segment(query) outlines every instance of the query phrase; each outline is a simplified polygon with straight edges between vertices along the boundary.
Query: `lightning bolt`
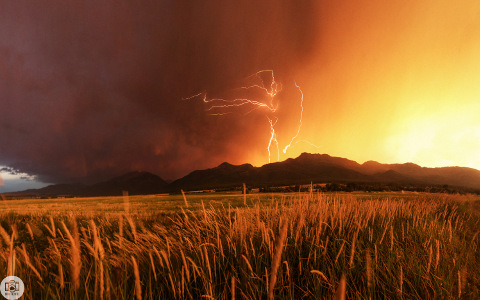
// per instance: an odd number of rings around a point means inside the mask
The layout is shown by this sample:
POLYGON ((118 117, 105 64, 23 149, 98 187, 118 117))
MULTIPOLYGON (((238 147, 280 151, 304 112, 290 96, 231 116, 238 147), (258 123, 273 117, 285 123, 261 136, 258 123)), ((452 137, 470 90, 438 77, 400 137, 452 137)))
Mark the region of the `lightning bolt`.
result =
POLYGON ((294 82, 295 86, 297 87, 300 92, 301 96, 301 100, 300 104, 301 108, 301 112, 300 117, 298 129, 296 134, 292 137, 291 141, 287 144, 283 150, 283 153, 287 153, 286 152, 293 142, 298 136, 300 132, 302 124, 303 116, 303 109, 304 111, 303 104, 304 96, 303 92, 296 82, 294 82))
POLYGON ((278 118, 275 118, 275 120, 273 120, 267 117, 268 121, 270 125, 271 134, 269 142, 267 147, 268 157, 269 164, 271 161, 271 155, 270 148, 271 148, 273 143, 275 143, 277 150, 277 161, 279 161, 280 156, 279 149, 279 145, 278 141, 276 137, 275 126, 278 120, 278 118))
MULTIPOLYGON (((268 113, 274 115, 277 111, 279 104, 276 97, 282 90, 282 84, 276 81, 273 70, 260 70, 245 79, 253 83, 236 89, 239 90, 249 91, 251 90, 260 92, 262 94, 261 99, 251 99, 246 97, 230 99, 216 98, 208 99, 206 90, 182 100, 188 100, 201 98, 203 102, 209 105, 207 109, 210 115, 220 116, 232 113, 237 109, 245 107, 252 107, 245 115, 250 113, 256 110, 263 109, 268 113), (266 83, 265 77, 269 78, 269 81, 266 83)), ((267 147, 268 161, 270 164, 272 153, 272 148, 276 148, 278 162, 280 158, 280 148, 275 128, 279 117, 266 115, 267 120, 270 127, 270 136, 267 147)), ((318 148, 318 147, 307 141, 303 140, 295 141, 300 133, 302 125, 304 106, 303 108, 304 95, 300 86, 294 81, 295 86, 299 91, 301 96, 300 101, 301 113, 298 128, 296 134, 291 138, 289 143, 281 150, 286 153, 289 148, 300 142, 306 142, 318 148)))
POLYGON ((233 109, 249 105, 254 108, 246 114, 255 110, 263 108, 267 109, 270 113, 275 113, 278 108, 278 103, 275 103, 275 98, 282 88, 281 84, 277 83, 272 70, 262 70, 248 77, 247 80, 253 80, 258 82, 251 85, 237 88, 243 90, 258 90, 264 93, 269 101, 253 100, 254 99, 242 98, 228 99, 216 98, 208 99, 205 91, 185 99, 186 100, 203 96, 203 102, 209 104, 210 106, 207 110, 213 115, 222 115, 228 113, 228 109, 233 109), (271 77, 269 85, 265 85, 264 81, 261 76, 266 73, 269 73, 271 77), (227 110, 227 112, 214 112, 217 110, 227 110))

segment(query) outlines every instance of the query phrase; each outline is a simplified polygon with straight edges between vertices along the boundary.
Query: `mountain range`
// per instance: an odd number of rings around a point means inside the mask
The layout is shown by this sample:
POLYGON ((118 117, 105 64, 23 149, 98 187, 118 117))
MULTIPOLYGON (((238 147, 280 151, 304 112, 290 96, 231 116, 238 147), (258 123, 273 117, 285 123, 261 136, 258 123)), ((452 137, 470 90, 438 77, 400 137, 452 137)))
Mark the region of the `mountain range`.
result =
POLYGON ((262 187, 281 186, 314 183, 368 183, 391 184, 422 186, 431 185, 445 185, 480 190, 480 171, 475 169, 463 167, 451 167, 429 168, 410 163, 398 164, 383 164, 373 161, 368 161, 362 164, 345 158, 335 157, 325 154, 314 154, 304 153, 294 159, 290 158, 282 162, 270 163, 257 168, 250 164, 234 165, 225 162, 214 168, 194 171, 184 177, 168 183, 156 175, 143 171, 137 171, 128 173, 110 180, 91 185, 75 184, 63 184, 51 185, 40 189, 30 190, 9 194, 24 195, 37 195, 56 196, 60 195, 79 196, 107 196, 121 195, 123 191, 127 191, 131 194, 153 194, 191 190, 223 189, 242 186, 243 182, 250 187, 262 187))

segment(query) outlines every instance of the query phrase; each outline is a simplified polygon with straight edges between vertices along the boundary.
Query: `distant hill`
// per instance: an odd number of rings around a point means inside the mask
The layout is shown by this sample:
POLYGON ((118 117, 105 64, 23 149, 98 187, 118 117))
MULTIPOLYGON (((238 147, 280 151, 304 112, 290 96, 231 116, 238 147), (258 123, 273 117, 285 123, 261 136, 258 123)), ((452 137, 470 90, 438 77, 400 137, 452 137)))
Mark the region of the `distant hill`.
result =
POLYGON ((142 171, 133 171, 106 181, 91 185, 75 184, 58 184, 52 185, 39 189, 33 189, 15 193, 8 193, 7 196, 69 196, 121 196, 123 191, 127 191, 132 195, 166 193, 168 184, 158 176, 148 172, 142 171))
POLYGON ((32 196, 48 196, 71 195, 87 195, 86 191, 90 188, 86 185, 80 184, 56 184, 54 185, 50 185, 43 188, 37 189, 31 189, 19 192, 10 193, 6 193, 7 196, 27 197, 32 196))
POLYGON ((167 189, 168 183, 158 176, 148 172, 140 171, 133 171, 135 172, 130 172, 118 177, 116 177, 107 181, 95 184, 89 188, 93 195, 122 195, 122 191, 127 191, 132 195, 164 193, 167 189))
POLYGON ((244 182, 250 184, 251 180, 254 176, 253 174, 257 168, 256 168, 249 164, 237 165, 233 165, 225 162, 214 168, 202 170, 197 170, 180 179, 173 181, 169 186, 169 190, 175 190, 186 189, 190 190, 207 189, 222 188, 242 185, 244 182))
POLYGON ((48 186, 40 189, 9 194, 15 196, 110 196, 121 195, 123 191, 127 191, 131 194, 153 194, 169 192, 177 192, 181 190, 201 190, 240 187, 244 182, 250 187, 264 187, 281 186, 314 183, 363 183, 409 185, 414 186, 445 185, 480 190, 480 171, 472 168, 458 167, 426 168, 412 163, 396 164, 383 164, 373 161, 368 161, 362 164, 345 158, 335 157, 325 154, 315 154, 303 153, 297 158, 255 167, 250 164, 234 165, 225 162, 214 168, 194 171, 184 177, 168 183, 156 175, 142 171, 130 172, 121 176, 106 181, 91 185, 73 184, 60 184, 48 186))

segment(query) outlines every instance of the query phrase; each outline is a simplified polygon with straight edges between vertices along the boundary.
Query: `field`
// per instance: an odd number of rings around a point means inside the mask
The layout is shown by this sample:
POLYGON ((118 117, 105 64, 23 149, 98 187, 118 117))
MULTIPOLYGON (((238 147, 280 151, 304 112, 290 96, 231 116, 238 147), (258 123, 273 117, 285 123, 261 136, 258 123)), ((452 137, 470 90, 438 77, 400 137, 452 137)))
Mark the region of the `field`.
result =
POLYGON ((478 196, 402 193, 379 193, 325 194, 308 192, 285 194, 200 194, 93 198, 2 201, 0 205, 0 269, 4 276, 15 274, 25 282, 25 299, 259 299, 268 298, 291 299, 311 299, 339 297, 373 299, 480 298, 480 252, 478 238, 480 227, 480 200, 478 196))

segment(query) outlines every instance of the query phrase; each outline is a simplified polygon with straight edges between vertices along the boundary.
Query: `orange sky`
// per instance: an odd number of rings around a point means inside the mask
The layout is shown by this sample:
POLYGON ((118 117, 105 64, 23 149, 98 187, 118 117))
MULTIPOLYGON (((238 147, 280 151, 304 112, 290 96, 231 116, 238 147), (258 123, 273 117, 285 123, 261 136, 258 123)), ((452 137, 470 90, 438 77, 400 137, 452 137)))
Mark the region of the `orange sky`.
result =
MULTIPOLYGON (((30 182, 99 182, 132 170, 148 170, 166 179, 179 178, 194 170, 214 167, 225 161, 235 164, 248 163, 262 165, 269 162, 267 147, 271 133, 267 117, 279 119, 275 126, 282 160, 306 152, 345 157, 360 162, 374 160, 384 163, 413 162, 423 166, 466 165, 480 170, 480 1, 414 0, 309 0, 305 1, 271 0, 208 1, 204 2, 157 0, 140 5, 123 1, 34 1, 7 1, 0 11, 0 164, 6 189, 12 190, 13 181, 28 173, 30 182), (264 79, 247 77, 260 70, 274 70, 275 79, 284 86, 277 99, 278 110, 258 109, 253 105, 231 107, 231 111, 213 111, 222 115, 212 116, 208 105, 199 97, 187 101, 181 100, 199 93, 210 98, 242 97, 241 85, 260 84, 264 79), (300 113, 300 94, 295 82, 301 87, 304 97, 303 124, 285 155, 281 151, 298 132, 300 113)), ((272 161, 276 161, 276 150, 271 148, 272 161)), ((268 97, 257 101, 270 102, 268 97)))
MULTIPOLYGON (((375 160, 385 163, 413 162, 428 167, 459 165, 480 169, 480 44, 480 1, 443 1, 361 1, 364 3, 343 5, 335 1, 321 5, 322 15, 315 56, 293 75, 305 93, 305 109, 302 129, 299 139, 305 139, 320 147, 316 148, 304 143, 298 143, 280 158, 295 157, 302 152, 316 152, 345 157, 361 162, 375 160)), ((287 141, 296 128, 293 121, 289 125, 291 129, 279 130, 279 139, 281 144, 287 141)), ((256 153, 253 160, 261 164, 265 162, 265 153, 256 153)), ((289 114, 295 111, 297 103, 293 100, 289 114)))

